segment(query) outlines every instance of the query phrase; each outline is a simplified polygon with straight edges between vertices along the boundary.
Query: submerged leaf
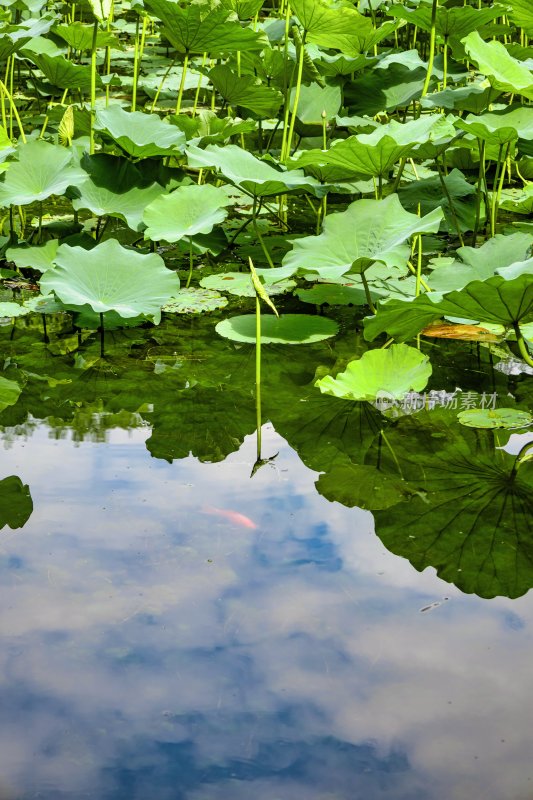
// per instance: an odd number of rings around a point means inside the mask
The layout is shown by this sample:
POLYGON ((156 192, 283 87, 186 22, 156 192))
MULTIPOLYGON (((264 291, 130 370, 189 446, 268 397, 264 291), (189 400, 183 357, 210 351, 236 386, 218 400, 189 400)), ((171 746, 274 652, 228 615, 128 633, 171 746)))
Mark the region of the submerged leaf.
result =
MULTIPOLYGON (((302 314, 284 314, 278 318, 271 316, 265 316, 261 318, 261 344, 308 344, 324 340, 333 336, 338 332, 338 325, 333 321, 323 317, 313 316, 302 314)), ((216 330, 219 335, 232 340, 245 343, 256 344, 256 314, 233 316, 217 324, 216 330)))

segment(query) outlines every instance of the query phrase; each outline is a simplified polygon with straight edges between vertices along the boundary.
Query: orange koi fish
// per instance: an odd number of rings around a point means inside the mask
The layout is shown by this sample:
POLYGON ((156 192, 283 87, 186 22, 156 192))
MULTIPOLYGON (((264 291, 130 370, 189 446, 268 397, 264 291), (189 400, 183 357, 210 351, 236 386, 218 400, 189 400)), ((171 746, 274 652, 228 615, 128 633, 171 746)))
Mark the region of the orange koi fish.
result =
POLYGON ((207 507, 202 510, 206 513, 219 516, 224 518, 235 525, 251 529, 257 529, 257 524, 247 516, 238 512, 231 510, 212 507, 207 507))

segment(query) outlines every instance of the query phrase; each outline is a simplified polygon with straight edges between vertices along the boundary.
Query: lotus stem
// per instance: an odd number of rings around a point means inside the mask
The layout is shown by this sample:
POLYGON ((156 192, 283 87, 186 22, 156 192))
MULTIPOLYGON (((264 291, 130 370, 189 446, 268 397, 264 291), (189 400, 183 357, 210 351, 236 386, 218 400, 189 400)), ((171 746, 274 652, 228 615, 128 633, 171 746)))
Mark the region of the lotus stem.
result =
POLYGON ((93 33, 91 49, 91 87, 90 110, 90 146, 89 150, 90 154, 94 154, 94 125, 96 109, 96 58, 98 26, 98 21, 96 18, 93 25, 93 33))
POLYGON ((252 222, 254 229, 254 231, 260 244, 266 259, 269 265, 269 267, 274 268, 274 264, 270 254, 261 234, 257 225, 257 214, 260 208, 257 207, 257 199, 254 195, 252 211, 252 222))
POLYGON ((169 66, 164 74, 162 79, 157 89, 151 106, 150 113, 153 113, 164 84, 171 70, 176 62, 177 58, 174 59, 169 66))
POLYGON ((491 235, 494 236, 496 231, 497 218, 502 189, 505 176, 505 171, 506 163, 511 143, 507 142, 506 151, 502 161, 501 157, 503 145, 500 145, 497 169, 494 180, 493 193, 491 200, 491 235))
POLYGON ((377 313, 371 297, 369 286, 363 271, 361 274, 361 278, 363 285, 367 302, 371 312, 375 315, 377 313))
POLYGON ((261 460, 262 441, 261 432, 262 424, 261 401, 261 315, 260 300, 256 293, 256 369, 255 373, 256 383, 256 415, 257 437, 257 461, 261 460))
POLYGON ((464 241, 455 209, 452 199, 445 181, 445 177, 443 173, 443 169, 437 157, 435 160, 441 186, 446 197, 452 218, 461 246, 464 246, 464 241))
POLYGON ((102 312, 100 312, 100 356, 102 359, 105 357, 104 346, 104 316, 102 312))
MULTIPOLYGON (((305 30, 303 36, 299 42, 298 64, 297 79, 295 90, 292 113, 289 128, 285 152, 282 156, 282 160, 290 156, 292 147, 292 141, 297 114, 300 95, 303 72, 305 49, 305 40, 306 34, 305 30)), ((293 32, 293 36, 296 42, 300 37, 298 29, 294 25, 293 32)))
POLYGON ((175 112, 177 116, 180 112, 181 108, 181 104, 184 90, 188 64, 189 58, 189 53, 185 52, 182 71, 180 83, 175 112))
POLYGON ((518 322, 514 322, 513 326, 515 333, 519 350, 522 357, 525 362, 531 367, 533 367, 533 359, 530 354, 526 343, 522 333, 519 326, 518 322))
POLYGON ((10 108, 16 120, 17 124, 19 128, 21 138, 24 144, 27 140, 23 128, 22 123, 15 104, 12 96, 4 82, 0 80, 0 89, 6 96, 10 104, 10 108))
POLYGON ((421 99, 427 94, 433 69, 435 51, 436 29, 436 19, 438 4, 438 0, 433 0, 432 6, 431 23, 429 48, 427 72, 421 95, 421 99))
POLYGON ((193 248, 192 237, 189 240, 189 270, 187 282, 186 284, 186 288, 189 288, 191 282, 193 271, 193 248))
POLYGON ((480 224, 481 210, 482 185, 485 172, 485 141, 478 138, 479 152, 479 165, 477 187, 477 195, 476 214, 472 239, 472 246, 475 247, 480 224))
POLYGON ((192 117, 195 117, 197 108, 203 75, 201 71, 205 65, 207 58, 207 52, 204 52, 202 58, 199 78, 198 83, 195 94, 192 112, 192 117))

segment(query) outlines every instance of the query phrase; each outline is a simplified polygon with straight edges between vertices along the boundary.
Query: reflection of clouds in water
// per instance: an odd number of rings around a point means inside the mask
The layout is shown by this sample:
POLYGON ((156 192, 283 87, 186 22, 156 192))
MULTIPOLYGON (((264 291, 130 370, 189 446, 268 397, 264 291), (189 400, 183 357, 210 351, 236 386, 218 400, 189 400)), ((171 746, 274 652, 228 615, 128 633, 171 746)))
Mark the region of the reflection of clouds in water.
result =
MULTIPOLYGON (((249 481, 254 442, 250 440, 223 464, 203 465, 191 458, 171 465, 148 458, 143 443, 147 430, 129 435, 111 434, 111 446, 49 442, 41 433, 32 440, 32 455, 17 446, 7 452, 8 468, 30 484, 36 511, 24 529, 3 538, 2 558, 8 565, 2 590, 2 628, 8 643, 0 652, 2 708, 0 739, 5 784, 50 798, 93 796, 103 800, 225 800, 272 799, 295 800, 405 800, 516 800, 530 778, 530 629, 531 599, 482 601, 462 595, 428 570, 419 575, 407 562, 388 553, 371 531, 371 515, 326 502, 314 493, 312 473, 285 447, 273 467, 265 466, 249 481), (204 513, 207 506, 236 510, 257 522, 257 531, 234 526, 226 518, 204 513), (445 596, 452 599, 427 615, 419 609, 445 596)), ((263 449, 275 452, 282 443, 267 430, 263 449)))

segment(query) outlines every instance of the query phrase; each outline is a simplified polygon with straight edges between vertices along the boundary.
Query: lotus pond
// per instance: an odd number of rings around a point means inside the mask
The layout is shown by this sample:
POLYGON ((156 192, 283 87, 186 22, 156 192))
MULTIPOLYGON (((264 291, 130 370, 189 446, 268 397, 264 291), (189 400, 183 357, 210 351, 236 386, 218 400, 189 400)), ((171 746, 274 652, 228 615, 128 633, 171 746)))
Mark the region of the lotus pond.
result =
POLYGON ((353 0, 92 0, 65 4, 51 0, 1 0, 0 5, 0 433, 3 449, 0 489, 1 640, 0 799, 5 800, 418 800, 524 800, 532 796, 533 512, 533 148, 533 14, 529 1, 353 0))

